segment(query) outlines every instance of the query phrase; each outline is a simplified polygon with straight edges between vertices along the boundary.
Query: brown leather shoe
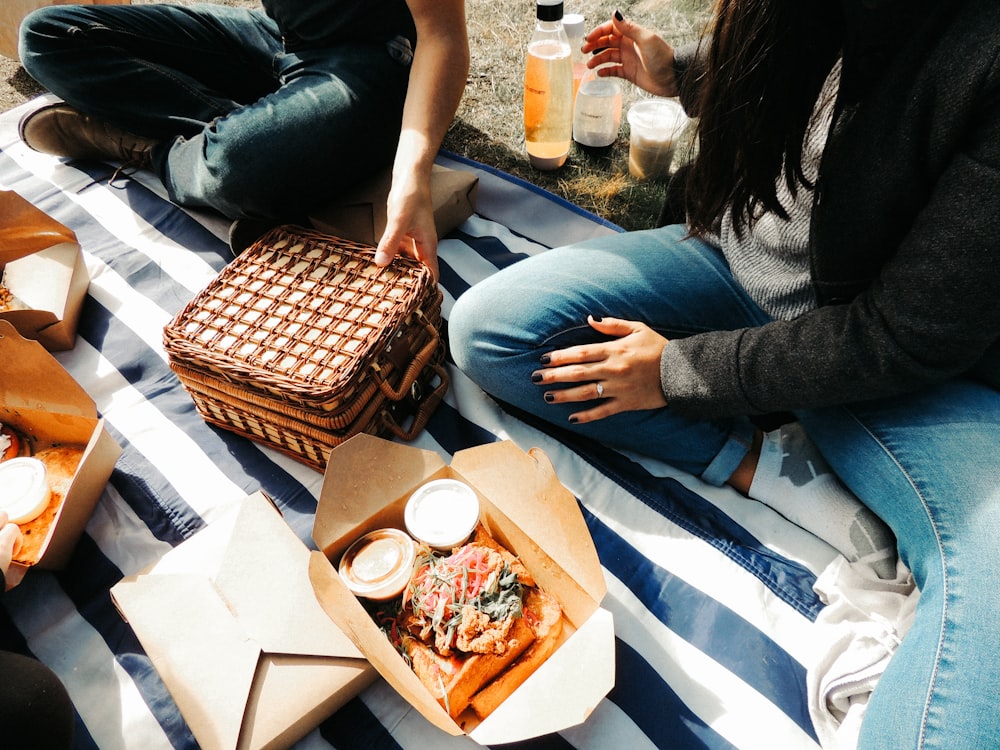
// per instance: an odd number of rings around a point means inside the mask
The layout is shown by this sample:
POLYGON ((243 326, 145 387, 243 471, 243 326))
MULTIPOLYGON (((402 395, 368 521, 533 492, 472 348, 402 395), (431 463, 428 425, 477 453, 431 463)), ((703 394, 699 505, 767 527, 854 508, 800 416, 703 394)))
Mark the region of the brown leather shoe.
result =
POLYGON ((133 134, 100 120, 84 114, 66 103, 53 103, 23 115, 19 125, 19 134, 22 141, 35 151, 62 157, 118 162, 139 168, 151 168, 150 150, 159 141, 133 134))

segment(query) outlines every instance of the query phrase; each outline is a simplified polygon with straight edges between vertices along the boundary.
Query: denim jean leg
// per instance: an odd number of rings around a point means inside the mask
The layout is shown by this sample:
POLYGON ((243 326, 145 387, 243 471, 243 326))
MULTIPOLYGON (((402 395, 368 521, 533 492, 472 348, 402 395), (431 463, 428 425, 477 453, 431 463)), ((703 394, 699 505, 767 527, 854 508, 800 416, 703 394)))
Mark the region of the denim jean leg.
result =
POLYGON ((1000 393, 963 377, 913 395, 802 415, 806 427, 841 478, 870 507, 888 523, 897 537, 901 558, 912 571, 921 594, 914 623, 876 687, 863 722, 860 746, 863 750, 909 748, 925 750, 980 749, 1000 747, 1000 715, 995 706, 1000 689, 1000 590, 997 585, 997 540, 1000 536, 1000 393))
POLYGON ((242 217, 300 220, 310 211, 356 187, 359 182, 391 164, 398 138, 410 68, 393 59, 385 44, 347 43, 334 47, 279 54, 274 63, 281 86, 273 92, 216 120, 196 135, 172 143, 164 163, 164 183, 172 200, 182 205, 213 207, 232 219, 242 217))
POLYGON ((84 112, 142 135, 160 138, 196 134, 216 118, 275 89, 278 85, 270 63, 281 50, 280 37, 273 22, 261 13, 207 4, 189 7, 171 5, 55 6, 42 8, 29 15, 21 25, 20 54, 25 70, 53 93, 84 112))
POLYGON ((619 414, 592 423, 569 425, 568 416, 586 405, 551 404, 544 401, 545 388, 531 382, 531 374, 540 367, 540 356, 555 350, 601 338, 586 323, 587 314, 642 321, 670 339, 707 330, 758 324, 769 319, 747 296, 733 279, 719 251, 698 240, 684 238, 685 228, 677 226, 642 232, 627 233, 542 252, 506 268, 474 285, 459 298, 449 314, 449 347, 458 366, 488 393, 544 420, 612 446, 650 456, 719 485, 728 478, 746 452, 753 429, 746 420, 699 421, 679 417, 668 408, 619 414))

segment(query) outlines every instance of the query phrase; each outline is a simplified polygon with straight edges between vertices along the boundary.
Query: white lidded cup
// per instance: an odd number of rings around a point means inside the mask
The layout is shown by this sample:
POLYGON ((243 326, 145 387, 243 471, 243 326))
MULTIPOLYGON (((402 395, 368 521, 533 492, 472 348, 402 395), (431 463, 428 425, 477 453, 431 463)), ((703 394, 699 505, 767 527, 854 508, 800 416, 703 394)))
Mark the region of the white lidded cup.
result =
POLYGON ((436 550, 448 552, 467 541, 479 522, 480 510, 478 496, 469 484, 453 479, 438 479, 423 484, 413 492, 407 502, 404 512, 404 521, 407 530, 412 537, 436 550))
POLYGON ((385 528, 368 533, 357 540, 346 550, 341 559, 338 571, 347 586, 355 595, 374 600, 385 600, 400 596, 411 578, 416 556, 416 545, 411 537, 399 529, 385 528))
POLYGON ((6 511, 9 521, 18 524, 24 524, 38 517, 49 504, 51 494, 47 479, 47 471, 43 461, 29 457, 19 457, 0 462, 0 510, 6 511))
POLYGON ((640 100, 630 107, 627 117, 630 128, 629 171, 632 177, 643 180, 662 180, 668 178, 678 139, 687 124, 688 119, 680 103, 676 99, 652 98, 640 100))

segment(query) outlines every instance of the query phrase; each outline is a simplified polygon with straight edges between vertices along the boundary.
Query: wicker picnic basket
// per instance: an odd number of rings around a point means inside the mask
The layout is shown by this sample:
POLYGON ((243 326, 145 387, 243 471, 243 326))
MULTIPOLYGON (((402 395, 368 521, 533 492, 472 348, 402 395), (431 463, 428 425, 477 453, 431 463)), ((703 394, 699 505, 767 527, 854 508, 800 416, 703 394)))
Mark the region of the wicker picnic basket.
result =
POLYGON ((171 365, 206 421, 268 445, 322 471, 332 448, 359 432, 411 440, 421 431, 448 388, 441 328, 441 295, 428 269, 420 262, 399 256, 387 269, 373 264, 374 248, 295 226, 281 226, 269 232, 238 256, 164 328, 164 346, 171 365))

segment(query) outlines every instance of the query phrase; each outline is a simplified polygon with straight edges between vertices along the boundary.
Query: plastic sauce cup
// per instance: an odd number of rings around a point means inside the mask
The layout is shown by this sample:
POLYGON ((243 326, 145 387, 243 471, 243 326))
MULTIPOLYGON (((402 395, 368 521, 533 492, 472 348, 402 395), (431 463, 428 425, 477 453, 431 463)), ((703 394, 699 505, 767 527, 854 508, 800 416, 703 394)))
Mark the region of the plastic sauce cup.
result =
POLYGON ((408 499, 404 513, 405 526, 412 537, 438 551, 448 551, 466 542, 478 523, 480 514, 479 500, 474 490, 468 484, 452 479, 441 479, 429 482, 417 488, 408 499))
POLYGON ((45 510, 50 500, 50 489, 48 485, 46 468, 43 462, 37 459, 28 457, 19 457, 0 462, 0 510, 6 511, 10 521, 17 524, 24 524, 36 518, 45 510))
POLYGON ((627 117, 630 127, 629 172, 632 177, 643 180, 662 180, 668 178, 675 151, 677 141, 688 121, 680 103, 673 99, 653 98, 639 101, 630 107, 627 117))
POLYGON ((387 600, 401 595, 411 577, 416 555, 416 546, 412 538, 402 531, 394 528, 375 530, 359 538, 346 550, 339 563, 339 573, 350 590, 357 596, 375 600, 387 600))

